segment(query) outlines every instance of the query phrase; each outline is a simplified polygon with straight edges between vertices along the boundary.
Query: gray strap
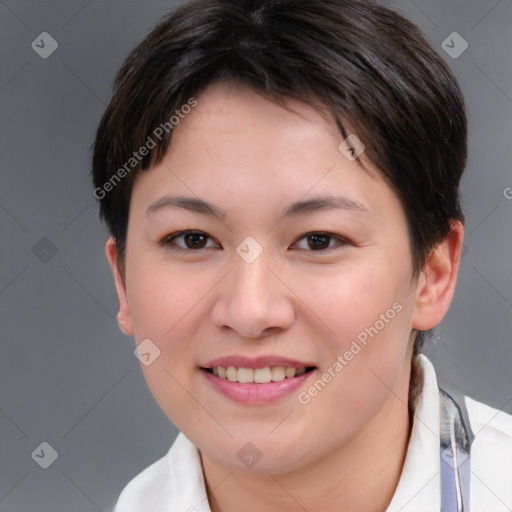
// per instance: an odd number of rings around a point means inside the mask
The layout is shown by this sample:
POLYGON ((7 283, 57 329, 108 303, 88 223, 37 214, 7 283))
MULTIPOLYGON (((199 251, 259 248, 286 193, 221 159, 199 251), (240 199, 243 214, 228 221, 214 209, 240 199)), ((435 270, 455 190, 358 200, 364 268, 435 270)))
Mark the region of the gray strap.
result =
POLYGON ((459 395, 458 402, 444 390, 439 387, 440 413, 440 446, 441 490, 441 512, 470 512, 470 482, 471 472, 470 451, 474 435, 471 429, 463 395, 459 395))

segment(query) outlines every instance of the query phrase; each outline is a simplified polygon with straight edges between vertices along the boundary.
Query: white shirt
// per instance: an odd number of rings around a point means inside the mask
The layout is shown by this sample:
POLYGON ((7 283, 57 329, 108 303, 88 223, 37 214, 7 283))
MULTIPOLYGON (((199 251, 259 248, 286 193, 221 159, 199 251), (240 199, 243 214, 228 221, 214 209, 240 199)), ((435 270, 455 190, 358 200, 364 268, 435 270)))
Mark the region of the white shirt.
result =
MULTIPOLYGON (((416 403, 412 431, 400 480, 386 512, 440 512, 440 484, 439 398, 437 381, 433 364, 423 355, 417 355, 418 362, 424 376, 422 392, 416 403)), ((120 495, 114 512, 211 512, 206 495, 206 489, 198 450, 181 432, 165 456, 147 468, 129 482, 120 495)), ((475 436, 471 449, 471 477, 470 512, 512 512, 512 416, 465 396, 471 428, 475 436)))

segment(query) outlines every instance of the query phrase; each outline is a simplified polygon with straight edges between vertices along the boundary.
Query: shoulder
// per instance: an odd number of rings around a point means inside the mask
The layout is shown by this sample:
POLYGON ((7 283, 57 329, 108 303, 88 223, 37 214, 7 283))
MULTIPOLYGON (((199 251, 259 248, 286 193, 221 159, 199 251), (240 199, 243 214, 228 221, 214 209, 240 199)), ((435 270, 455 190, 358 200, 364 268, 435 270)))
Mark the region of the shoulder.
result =
POLYGON ((512 510, 512 415, 475 400, 466 396, 465 401, 474 438, 471 449, 471 500, 476 511, 483 511, 490 510, 501 511, 512 510))
POLYGON ((512 415, 466 396, 465 401, 472 429, 476 438, 498 439, 505 443, 512 443, 512 415))
POLYGON ((180 432, 165 456, 155 462, 133 478, 125 487, 119 497, 114 512, 157 512, 170 510, 170 506, 179 508, 186 504, 184 511, 193 504, 202 493, 203 486, 201 465, 197 448, 180 432))
POLYGON ((155 509, 159 495, 164 489, 169 476, 167 459, 169 453, 155 462, 138 474, 125 486, 120 495, 115 508, 113 512, 146 512, 155 509))

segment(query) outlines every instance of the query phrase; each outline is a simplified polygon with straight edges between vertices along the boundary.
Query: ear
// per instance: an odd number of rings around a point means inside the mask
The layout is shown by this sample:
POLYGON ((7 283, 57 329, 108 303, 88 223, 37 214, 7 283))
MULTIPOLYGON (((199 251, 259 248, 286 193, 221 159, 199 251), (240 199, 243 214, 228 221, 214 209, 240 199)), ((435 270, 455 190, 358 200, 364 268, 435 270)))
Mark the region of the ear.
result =
POLYGON ((412 328, 418 330, 428 330, 438 325, 446 314, 449 308, 454 294, 463 246, 464 226, 460 221, 451 220, 451 230, 447 237, 433 249, 425 266, 419 278, 416 293, 416 299, 412 322, 412 328))
POLYGON ((114 238, 110 237, 106 244, 106 253, 112 270, 119 302, 119 312, 117 318, 120 329, 126 334, 130 336, 134 335, 132 320, 130 309, 127 299, 125 280, 119 265, 119 256, 114 238))

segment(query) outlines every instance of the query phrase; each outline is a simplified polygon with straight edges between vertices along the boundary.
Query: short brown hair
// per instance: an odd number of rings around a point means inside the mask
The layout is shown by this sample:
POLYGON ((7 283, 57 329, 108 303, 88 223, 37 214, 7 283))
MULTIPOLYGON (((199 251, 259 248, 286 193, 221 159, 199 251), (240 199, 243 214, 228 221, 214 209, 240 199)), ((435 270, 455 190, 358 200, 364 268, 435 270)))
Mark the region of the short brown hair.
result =
MULTIPOLYGON (((416 25, 375 1, 353 0, 195 0, 185 4, 164 18, 128 56, 115 79, 113 96, 101 120, 95 139, 92 170, 96 196, 100 201, 100 213, 115 240, 120 257, 124 257, 131 192, 135 176, 162 161, 171 140, 172 128, 161 130, 161 139, 153 135, 158 127, 168 127, 170 118, 208 85, 218 80, 238 80, 273 102, 282 104, 289 98, 327 109, 335 120, 342 136, 346 138, 348 125, 366 145, 365 157, 377 167, 399 198, 407 215, 413 265, 415 277, 422 270, 432 249, 450 232, 452 219, 465 222, 460 202, 459 183, 467 160, 467 121, 464 101, 456 78, 416 25), (148 144, 151 137, 153 148, 134 159, 134 152, 148 144)), ((413 350, 420 351, 425 333, 418 332, 413 350)))

